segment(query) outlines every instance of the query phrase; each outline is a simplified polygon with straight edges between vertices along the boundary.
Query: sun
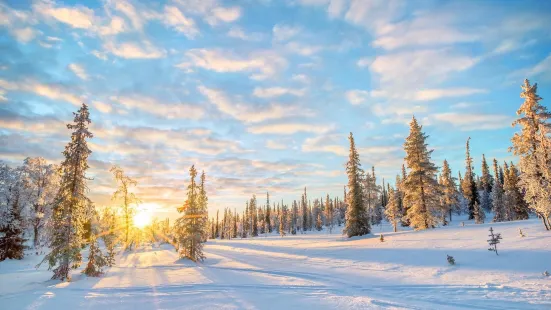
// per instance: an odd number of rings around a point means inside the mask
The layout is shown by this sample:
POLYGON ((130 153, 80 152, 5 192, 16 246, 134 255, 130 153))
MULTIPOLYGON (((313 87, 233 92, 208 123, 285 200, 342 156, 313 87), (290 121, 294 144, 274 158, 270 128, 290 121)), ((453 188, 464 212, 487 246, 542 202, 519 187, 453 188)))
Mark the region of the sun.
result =
POLYGON ((133 217, 134 225, 139 228, 143 228, 151 223, 151 217, 149 213, 145 210, 141 210, 133 217))

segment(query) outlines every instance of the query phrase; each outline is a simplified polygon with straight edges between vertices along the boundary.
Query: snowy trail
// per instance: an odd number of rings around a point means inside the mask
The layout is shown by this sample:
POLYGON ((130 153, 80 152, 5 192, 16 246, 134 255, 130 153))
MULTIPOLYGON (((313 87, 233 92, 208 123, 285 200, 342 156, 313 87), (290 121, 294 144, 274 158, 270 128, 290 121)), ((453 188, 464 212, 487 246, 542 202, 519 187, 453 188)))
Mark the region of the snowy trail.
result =
POLYGON ((74 270, 73 282, 46 281, 52 275, 43 266, 38 271, 34 267, 41 257, 31 256, 22 261, 9 261, 0 263, 0 309, 261 309, 502 309, 551 309, 551 279, 542 277, 540 271, 551 268, 551 235, 541 230, 536 220, 502 224, 491 224, 505 236, 500 257, 488 252, 484 243, 489 224, 461 227, 447 227, 424 232, 385 233, 386 242, 380 243, 377 236, 346 240, 335 234, 313 233, 305 235, 281 237, 277 236, 261 237, 250 240, 210 240, 205 247, 206 260, 198 265, 179 259, 173 248, 166 246, 159 248, 146 248, 121 255, 116 264, 101 278, 86 278, 74 270), (444 259, 447 253, 454 255, 458 261, 458 266, 448 266, 444 259), (519 240, 517 231, 520 226, 528 237, 519 240))

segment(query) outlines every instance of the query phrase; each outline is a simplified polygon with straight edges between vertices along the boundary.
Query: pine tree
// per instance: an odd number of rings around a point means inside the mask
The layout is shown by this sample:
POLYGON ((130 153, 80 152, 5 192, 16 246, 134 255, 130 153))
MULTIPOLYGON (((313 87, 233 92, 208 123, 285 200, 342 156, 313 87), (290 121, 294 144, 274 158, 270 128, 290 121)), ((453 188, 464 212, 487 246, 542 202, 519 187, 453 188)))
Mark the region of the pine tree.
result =
POLYGON ((394 233, 395 232, 397 232, 397 228, 399 220, 401 219, 402 215, 401 211, 399 207, 399 193, 392 188, 390 188, 388 194, 389 199, 385 209, 385 214, 389 222, 392 224, 394 233))
POLYGON ((137 181, 125 175, 123 169, 117 166, 113 166, 109 171, 113 174, 118 185, 117 191, 112 195, 112 200, 122 199, 122 203, 124 222, 124 249, 131 249, 133 242, 130 235, 133 225, 133 217, 136 212, 132 205, 139 203, 140 199, 136 197, 136 194, 130 192, 130 188, 137 186, 137 181))
POLYGON ((175 221, 175 231, 177 238, 179 254, 181 258, 187 258, 195 262, 202 261, 205 257, 203 253, 203 243, 206 238, 203 236, 206 223, 204 219, 207 212, 207 199, 205 189, 205 174, 203 173, 201 177, 201 184, 198 188, 195 179, 198 173, 193 165, 190 169, 190 184, 187 191, 187 199, 183 207, 180 212, 185 213, 175 221))
MULTIPOLYGON (((456 179, 452 176, 451 170, 447 161, 448 160, 444 160, 443 164, 441 177, 442 183, 443 198, 444 210, 449 213, 449 220, 452 221, 452 211, 457 210, 459 206, 459 194, 457 190, 457 186, 455 182, 456 179)), ((445 214, 442 215, 445 217, 445 214)))
POLYGON ((475 203, 480 203, 479 197, 474 175, 472 163, 473 161, 470 155, 470 136, 466 143, 466 170, 465 175, 463 179, 463 183, 461 184, 464 196, 468 202, 469 220, 474 219, 475 213, 474 207, 475 203))
POLYGON ((250 201, 249 208, 251 212, 252 228, 251 236, 253 237, 257 237, 258 235, 258 227, 257 208, 257 204, 256 195, 253 194, 253 196, 250 201))
POLYGON ((20 168, 12 169, 3 165, 2 170, 3 174, 1 179, 4 183, 6 191, 5 208, 8 211, 2 215, 2 223, 0 226, 0 261, 7 259, 23 259, 26 239, 24 237, 24 226, 22 213, 23 207, 23 201, 22 193, 23 189, 22 178, 22 172, 20 168))
POLYGON ((519 173, 515 165, 511 162, 509 170, 509 180, 511 185, 510 190, 511 188, 511 196, 514 202, 513 204, 514 208, 514 220, 524 220, 529 218, 529 211, 528 206, 526 202, 523 197, 522 189, 520 188, 519 173))
POLYGON ((51 252, 43 258, 49 262, 49 270, 56 266, 52 279, 69 280, 69 268, 77 269, 80 265, 82 258, 81 253, 83 225, 87 218, 87 210, 91 204, 86 195, 87 184, 86 172, 88 168, 88 157, 91 153, 87 144, 87 139, 92 138, 92 133, 87 129, 90 122, 87 104, 83 104, 81 108, 74 115, 74 123, 66 125, 68 129, 73 130, 70 141, 65 148, 63 154, 65 158, 60 167, 61 175, 60 187, 55 199, 52 217, 52 233, 50 245, 51 252))
POLYGON ((267 229, 267 232, 272 233, 271 213, 270 206, 269 194, 267 191, 267 201, 266 208, 265 221, 267 229))
POLYGON ((363 200, 364 196, 361 183, 363 171, 361 167, 359 155, 356 149, 352 132, 349 136, 350 146, 350 150, 349 159, 346 166, 346 170, 348 177, 348 192, 346 198, 347 204, 348 206, 346 212, 346 222, 344 232, 349 238, 355 236, 361 236, 370 233, 371 228, 370 226, 369 217, 363 200))
POLYGON ((400 200, 401 202, 403 215, 402 216, 401 225, 404 227, 408 227, 410 226, 410 222, 408 218, 407 217, 407 212, 409 208, 405 203, 404 199, 405 195, 404 189, 403 189, 407 176, 406 167, 405 169, 405 164, 402 164, 402 173, 401 180, 399 184, 397 184, 397 188, 399 191, 401 195, 400 200))
POLYGON ((500 233, 494 234, 493 229, 491 226, 489 230, 490 232, 490 236, 489 234, 490 239, 488 241, 490 247, 488 250, 490 251, 494 251, 498 256, 497 246, 502 238, 500 233))
POLYGON ((281 237, 285 236, 285 231, 286 213, 287 213, 284 206, 282 204, 282 206, 279 217, 279 233, 281 237))
POLYGON ((105 257, 107 266, 111 267, 115 265, 115 247, 117 242, 116 229, 117 225, 116 220, 116 214, 111 208, 107 207, 102 210, 100 225, 101 229, 101 237, 106 247, 107 251, 107 256, 105 257))
POLYGON ((107 261, 101 252, 98 246, 97 241, 95 234, 92 234, 90 240, 90 245, 89 249, 88 262, 86 267, 83 271, 84 274, 91 277, 99 277, 102 273, 102 268, 107 265, 107 261))
POLYGON ((333 206, 329 197, 329 194, 327 194, 324 211, 325 215, 325 226, 328 227, 329 231, 329 233, 332 233, 333 225, 334 224, 333 215, 334 213, 333 206))
POLYGON ((482 192, 481 199, 481 205, 482 209, 489 212, 492 208, 491 194, 494 181, 489 171, 489 167, 486 161, 485 155, 483 153, 482 158, 482 167, 481 188, 482 192))
POLYGON ((302 230, 304 233, 307 229, 309 225, 308 224, 308 215, 309 217, 308 210, 307 195, 306 190, 306 186, 304 189, 304 194, 303 194, 301 199, 302 221, 302 230))
POLYGON ((513 126, 520 125, 521 130, 520 134, 516 132, 512 139, 513 144, 512 149, 514 154, 520 157, 520 168, 522 172, 519 183, 526 191, 524 198, 533 210, 538 214, 547 230, 551 230, 551 139, 549 135, 551 130, 551 124, 549 121, 551 114, 546 107, 540 104, 541 98, 537 93, 537 83, 531 85, 527 78, 522 86, 521 98, 524 98, 524 102, 517 111, 518 119, 513 122, 513 126))
POLYGON ((485 215, 484 211, 481 206, 478 202, 475 202, 475 204, 473 208, 475 223, 478 224, 483 224, 485 220, 485 215))
POLYGON ((492 201, 492 209, 494 213, 494 217, 493 222, 501 222, 506 220, 505 201, 503 187, 503 185, 499 179, 499 173, 497 161, 495 158, 493 161, 493 168, 495 177, 495 181, 493 186, 491 195, 492 201))
POLYGON ((410 133, 405 142, 404 147, 406 154, 405 160, 410 171, 405 180, 403 188, 405 196, 404 203, 410 207, 407 213, 407 218, 415 230, 420 230, 432 228, 438 223, 434 213, 438 209, 440 192, 436 177, 437 168, 431 161, 432 150, 428 150, 426 140, 428 136, 422 132, 422 128, 413 116, 410 126, 410 133))

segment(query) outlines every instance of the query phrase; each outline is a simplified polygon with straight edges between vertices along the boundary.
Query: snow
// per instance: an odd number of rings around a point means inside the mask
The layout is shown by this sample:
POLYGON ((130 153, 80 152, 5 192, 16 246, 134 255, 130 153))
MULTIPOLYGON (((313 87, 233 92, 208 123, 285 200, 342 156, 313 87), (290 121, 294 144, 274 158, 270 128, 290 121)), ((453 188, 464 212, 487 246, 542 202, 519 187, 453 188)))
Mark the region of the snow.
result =
POLYGON ((347 239, 336 233, 312 232, 303 235, 271 236, 251 239, 209 240, 205 248, 206 260, 199 265, 179 258, 171 246, 141 248, 133 252, 120 254, 116 266, 109 269, 103 277, 89 278, 73 270, 73 281, 68 283, 49 280, 51 274, 44 265, 37 270, 35 266, 43 256, 28 255, 23 261, 5 261, 0 263, 0 309, 271 309, 551 309, 551 278, 541 275, 546 270, 551 271, 551 235, 536 218, 531 220, 477 225, 467 222, 463 228, 456 220, 451 226, 424 231, 402 231, 392 234, 390 226, 375 226, 372 235, 347 239), (499 256, 488 250, 487 238, 489 226, 504 237, 498 246, 499 256), (448 266, 446 255, 452 255, 456 261, 456 266, 448 266), (379 242, 379 232, 385 235, 385 242, 379 242), (521 238, 518 231, 520 227, 527 237, 521 238))

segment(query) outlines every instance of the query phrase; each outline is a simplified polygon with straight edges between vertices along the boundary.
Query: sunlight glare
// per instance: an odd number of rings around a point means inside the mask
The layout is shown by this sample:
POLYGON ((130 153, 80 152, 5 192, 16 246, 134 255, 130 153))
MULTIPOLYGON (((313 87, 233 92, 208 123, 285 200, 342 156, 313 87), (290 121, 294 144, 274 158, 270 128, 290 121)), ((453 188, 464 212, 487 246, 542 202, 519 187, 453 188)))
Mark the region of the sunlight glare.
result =
POLYGON ((134 217, 133 219, 134 221, 134 225, 139 228, 143 228, 151 223, 151 217, 149 213, 148 212, 144 210, 140 210, 134 217))

